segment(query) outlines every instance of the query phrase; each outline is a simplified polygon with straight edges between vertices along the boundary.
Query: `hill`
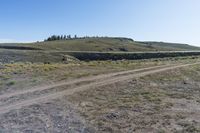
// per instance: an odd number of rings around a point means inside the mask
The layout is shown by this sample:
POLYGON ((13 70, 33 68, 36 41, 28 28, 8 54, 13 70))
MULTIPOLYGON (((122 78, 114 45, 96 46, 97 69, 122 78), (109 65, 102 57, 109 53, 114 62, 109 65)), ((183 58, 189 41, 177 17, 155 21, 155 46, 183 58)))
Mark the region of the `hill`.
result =
POLYGON ((200 48, 192 46, 185 44, 167 43, 161 42, 140 42, 127 38, 111 38, 106 37, 102 38, 87 38, 66 40, 52 41, 39 42, 33 43, 20 43, 0 44, 0 63, 19 62, 41 62, 45 63, 54 62, 63 62, 76 61, 77 59, 82 60, 121 60, 125 59, 130 60, 142 59, 159 58, 171 57, 200 55, 200 48))
POLYGON ((191 46, 187 44, 170 43, 158 42, 141 42, 135 41, 131 39, 127 38, 108 38, 104 37, 106 38, 90 38, 80 39, 56 41, 51 41, 36 43, 33 44, 35 45, 29 44, 30 47, 32 47, 45 50, 53 50, 72 51, 89 51, 108 52, 115 52, 119 51, 124 52, 153 51, 181 51, 196 50, 200 50, 200 48, 198 47, 191 46))
POLYGON ((198 47, 193 46, 186 44, 174 43, 160 42, 137 42, 145 46, 153 47, 159 49, 167 50, 168 48, 169 52, 171 50, 181 51, 190 50, 200 50, 200 48, 198 47))
POLYGON ((39 48, 45 50, 52 50, 73 51, 89 51, 108 52, 119 52, 117 51, 126 52, 145 51, 150 51, 154 49, 150 48, 146 47, 148 46, 144 46, 139 43, 127 38, 86 38, 82 39, 78 39, 66 40, 55 41, 51 41, 36 43, 34 45, 30 44, 29 46, 36 48, 39 48))
POLYGON ((16 43, 8 44, 0 44, 0 48, 8 49, 27 50, 45 50, 50 51, 48 50, 65 51, 88 51, 107 52, 135 52, 156 51, 185 51, 196 50, 200 50, 200 48, 198 47, 191 46, 187 44, 168 43, 160 42, 143 42, 135 41, 131 39, 127 38, 113 38, 103 37, 101 38, 93 38, 75 39, 67 40, 51 41, 23 44, 14 44, 16 43))

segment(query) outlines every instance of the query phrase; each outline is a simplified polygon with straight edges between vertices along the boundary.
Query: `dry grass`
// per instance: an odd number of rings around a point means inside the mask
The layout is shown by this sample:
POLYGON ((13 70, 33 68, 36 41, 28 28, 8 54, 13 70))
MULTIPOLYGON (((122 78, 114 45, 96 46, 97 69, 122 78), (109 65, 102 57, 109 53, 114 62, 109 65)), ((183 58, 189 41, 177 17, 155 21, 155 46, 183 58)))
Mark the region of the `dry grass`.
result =
POLYGON ((74 95, 66 98, 71 102, 75 104, 82 116, 100 132, 193 132, 195 133, 200 131, 199 111, 200 105, 199 103, 200 99, 200 88, 199 90, 200 72, 199 65, 196 66, 179 69, 148 76, 130 81, 131 82, 123 82, 99 88, 95 88, 88 91, 78 93, 74 95))
MULTIPOLYGON (((198 109, 200 106, 200 92, 199 88, 200 72, 200 68, 197 64, 196 66, 165 72, 131 80, 130 82, 121 82, 116 84, 100 87, 102 88, 96 88, 67 97, 66 99, 76 105, 78 111, 86 121, 94 127, 100 132, 176 132, 199 132, 200 123, 197 118, 198 112, 194 112, 191 110, 186 110, 190 107, 194 107, 191 109, 198 109), (175 109, 180 109, 176 113, 175 109)), ((0 69, 0 90, 1 92, 24 88, 29 88, 36 85, 72 79, 105 73, 140 68, 165 64, 184 63, 190 63, 199 61, 199 58, 189 57, 191 58, 176 58, 173 60, 169 59, 159 60, 125 61, 104 61, 82 62, 66 64, 58 64, 24 63, 4 64, 5 69, 0 69)))

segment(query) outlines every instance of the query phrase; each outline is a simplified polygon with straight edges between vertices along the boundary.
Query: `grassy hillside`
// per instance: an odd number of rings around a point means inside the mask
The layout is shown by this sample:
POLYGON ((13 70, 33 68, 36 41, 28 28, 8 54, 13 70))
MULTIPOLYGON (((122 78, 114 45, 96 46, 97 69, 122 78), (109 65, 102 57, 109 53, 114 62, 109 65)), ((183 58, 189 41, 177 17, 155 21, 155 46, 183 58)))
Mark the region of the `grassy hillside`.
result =
POLYGON ((29 46, 36 48, 47 50, 54 50, 73 51, 95 51, 104 52, 121 51, 126 52, 145 51, 179 51, 196 50, 200 50, 200 48, 192 46, 185 44, 166 43, 160 42, 140 42, 134 41, 130 39, 126 38, 88 38, 84 39, 80 39, 61 41, 55 41, 45 42, 35 43, 33 47, 31 43, 29 46))
POLYGON ((200 48, 192 46, 185 44, 166 43, 160 42, 141 42, 133 41, 132 39, 124 38, 87 38, 83 39, 77 39, 69 40, 53 41, 41 42, 25 44, 0 44, 0 50, 1 48, 8 49, 18 49, 29 50, 46 50, 67 51, 89 51, 108 52, 119 52, 117 51, 126 52, 147 51, 181 51, 196 50, 200 50, 200 48))
POLYGON ((0 44, 0 63, 19 62, 41 62, 45 63, 54 62, 67 62, 76 61, 77 59, 82 60, 120 60, 124 59, 131 60, 140 59, 159 58, 170 57, 187 56, 200 55, 200 52, 187 52, 192 50, 200 50, 200 48, 192 46, 185 44, 165 43, 161 42, 138 42, 131 39, 125 38, 86 38, 84 39, 77 39, 61 41, 52 41, 32 43, 25 43, 21 44, 17 43, 4 44, 0 44), (188 51, 186 52, 173 53, 173 51, 188 51), (162 51, 164 52, 157 52, 162 51))
POLYGON ((162 50, 166 49, 164 50, 170 49, 168 50, 173 50, 173 49, 178 51, 191 50, 200 50, 200 48, 198 47, 193 46, 186 44, 173 43, 161 42, 137 42, 145 46, 153 47, 159 49, 164 49, 162 50))
POLYGON ((53 52, 37 50, 10 50, 0 49, 0 64, 2 63, 6 63, 23 62, 30 62, 35 63, 39 62, 43 63, 47 63, 47 64, 51 62, 52 63, 58 63, 63 62, 61 63, 70 62, 76 62, 77 60, 77 59, 71 56, 66 53, 58 52, 53 52))
POLYGON ((140 43, 135 42, 129 39, 121 38, 87 38, 85 39, 66 40, 64 41, 54 41, 35 43, 34 46, 31 46, 32 44, 28 45, 30 46, 36 48, 38 48, 46 50, 53 50, 72 51, 96 51, 103 52, 120 51, 124 51, 122 52, 131 51, 150 51, 154 49, 150 48, 146 47, 148 46, 144 46, 140 45, 140 43))

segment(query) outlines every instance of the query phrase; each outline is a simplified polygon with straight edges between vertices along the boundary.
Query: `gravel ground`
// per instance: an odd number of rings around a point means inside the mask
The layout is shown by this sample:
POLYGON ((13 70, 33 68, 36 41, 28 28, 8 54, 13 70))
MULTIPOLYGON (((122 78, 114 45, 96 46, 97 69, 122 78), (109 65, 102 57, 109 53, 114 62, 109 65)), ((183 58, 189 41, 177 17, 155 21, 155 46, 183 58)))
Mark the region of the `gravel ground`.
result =
POLYGON ((44 132, 55 133, 87 133, 92 132, 95 130, 90 127, 88 127, 88 125, 85 121, 76 111, 71 104, 66 101, 64 101, 60 99, 61 100, 53 100, 47 103, 43 104, 37 104, 27 107, 25 107, 19 110, 15 110, 0 116, 1 121, 0 122, 0 132, 5 133, 3 132, 15 133, 17 132, 22 133, 20 132, 27 133, 40 133, 44 132))

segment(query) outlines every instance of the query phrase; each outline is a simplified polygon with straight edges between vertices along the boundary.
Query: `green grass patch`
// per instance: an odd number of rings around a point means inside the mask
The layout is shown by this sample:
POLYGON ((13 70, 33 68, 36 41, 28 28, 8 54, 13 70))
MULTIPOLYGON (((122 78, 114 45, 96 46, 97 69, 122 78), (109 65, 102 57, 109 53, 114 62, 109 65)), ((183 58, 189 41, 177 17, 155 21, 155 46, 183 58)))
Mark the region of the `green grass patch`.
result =
POLYGON ((7 86, 11 86, 15 85, 16 82, 15 81, 11 81, 6 84, 7 86))

